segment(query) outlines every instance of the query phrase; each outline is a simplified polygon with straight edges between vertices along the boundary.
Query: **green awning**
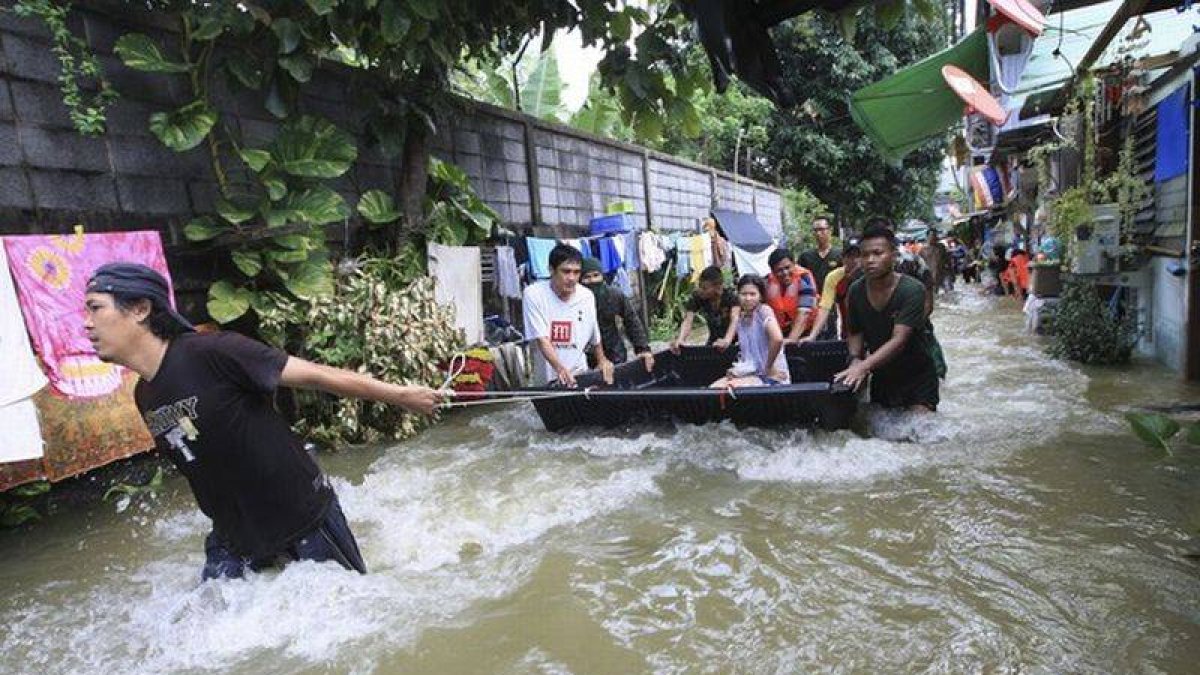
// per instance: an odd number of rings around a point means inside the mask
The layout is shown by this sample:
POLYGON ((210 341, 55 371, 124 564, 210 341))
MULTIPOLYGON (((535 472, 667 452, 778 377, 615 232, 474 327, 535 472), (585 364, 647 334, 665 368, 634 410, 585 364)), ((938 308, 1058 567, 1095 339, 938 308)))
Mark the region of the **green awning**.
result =
POLYGON ((962 118, 965 106, 962 100, 952 92, 942 77, 941 68, 948 64, 956 65, 986 85, 989 79, 988 50, 985 29, 981 27, 957 44, 916 64, 901 70, 885 79, 857 90, 851 97, 850 110, 854 120, 873 141, 886 158, 898 160, 930 139, 938 136, 962 118))

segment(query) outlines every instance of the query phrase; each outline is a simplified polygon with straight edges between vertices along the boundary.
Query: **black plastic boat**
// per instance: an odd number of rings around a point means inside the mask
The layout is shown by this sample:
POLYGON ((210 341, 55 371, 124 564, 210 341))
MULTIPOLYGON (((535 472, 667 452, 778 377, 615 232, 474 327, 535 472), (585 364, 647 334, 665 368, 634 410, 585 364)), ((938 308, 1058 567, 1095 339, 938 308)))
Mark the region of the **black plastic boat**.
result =
MULTIPOLYGON (((740 426, 805 425, 829 430, 847 428, 856 409, 857 394, 842 385, 832 383, 832 376, 848 364, 848 353, 845 341, 807 343, 788 347, 786 354, 793 384, 738 388, 732 391, 708 388, 710 384, 725 374, 737 357, 736 345, 722 352, 710 347, 683 347, 678 355, 665 350, 655 355, 654 372, 647 373, 640 358, 616 367, 612 386, 605 386, 598 371, 590 371, 575 378, 586 394, 534 399, 533 404, 548 431, 594 426, 611 427, 668 419, 697 424, 729 420, 740 426)), ((551 387, 524 390, 532 394, 563 393, 564 389, 551 387)))

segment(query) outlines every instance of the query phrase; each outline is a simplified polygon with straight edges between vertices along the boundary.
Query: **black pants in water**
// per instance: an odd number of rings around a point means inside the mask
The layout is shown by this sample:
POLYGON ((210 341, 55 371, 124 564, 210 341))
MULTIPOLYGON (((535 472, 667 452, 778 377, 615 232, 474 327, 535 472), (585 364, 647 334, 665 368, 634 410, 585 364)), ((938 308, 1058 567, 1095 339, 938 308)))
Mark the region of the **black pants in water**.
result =
POLYGON ((276 554, 265 559, 251 559, 235 554, 215 531, 209 533, 205 541, 206 562, 202 572, 202 581, 223 577, 240 579, 248 568, 255 571, 297 560, 310 560, 318 562, 335 561, 347 569, 366 574, 365 563, 335 495, 332 499, 325 516, 319 525, 276 554))

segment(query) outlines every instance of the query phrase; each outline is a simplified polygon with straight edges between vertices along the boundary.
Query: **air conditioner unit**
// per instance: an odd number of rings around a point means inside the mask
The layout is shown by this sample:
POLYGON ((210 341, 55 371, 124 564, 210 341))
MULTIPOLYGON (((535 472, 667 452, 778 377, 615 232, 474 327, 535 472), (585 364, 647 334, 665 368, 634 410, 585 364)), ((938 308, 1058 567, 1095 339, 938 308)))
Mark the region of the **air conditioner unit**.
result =
POLYGON ((1078 231, 1075 236, 1075 253, 1072 264, 1072 271, 1077 274, 1103 274, 1117 271, 1117 265, 1120 255, 1120 219, 1116 203, 1093 206, 1093 218, 1088 236, 1080 239, 1078 231))

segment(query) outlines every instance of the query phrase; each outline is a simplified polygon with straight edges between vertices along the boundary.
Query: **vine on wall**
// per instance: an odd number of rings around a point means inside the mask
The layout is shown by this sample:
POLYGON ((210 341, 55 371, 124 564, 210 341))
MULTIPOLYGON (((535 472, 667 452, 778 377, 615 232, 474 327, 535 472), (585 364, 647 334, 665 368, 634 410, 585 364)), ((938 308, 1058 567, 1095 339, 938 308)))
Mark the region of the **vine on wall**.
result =
POLYGON ((58 79, 63 101, 73 125, 78 132, 85 135, 99 135, 105 133, 107 108, 119 97, 105 77, 99 61, 84 41, 72 34, 66 23, 70 8, 53 0, 20 0, 11 8, 15 15, 26 18, 39 18, 51 32, 52 50, 61 65, 58 79), (85 91, 85 84, 94 87, 94 91, 85 91))

